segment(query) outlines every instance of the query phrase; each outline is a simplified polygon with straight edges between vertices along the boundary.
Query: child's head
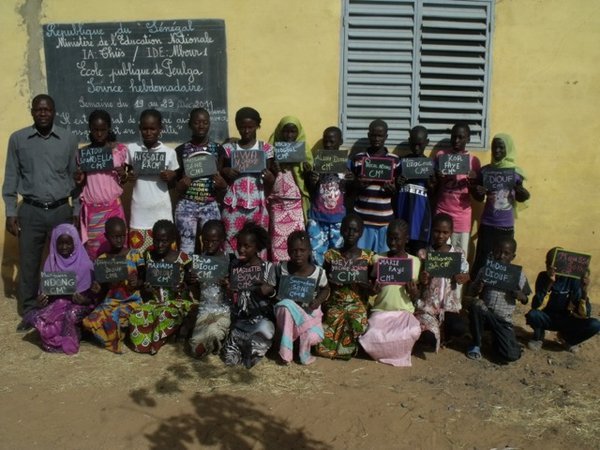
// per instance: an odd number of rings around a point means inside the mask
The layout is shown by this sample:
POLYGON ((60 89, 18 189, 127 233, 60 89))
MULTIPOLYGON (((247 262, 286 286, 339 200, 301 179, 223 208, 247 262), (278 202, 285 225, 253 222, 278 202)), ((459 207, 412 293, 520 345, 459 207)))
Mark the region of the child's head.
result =
POLYGON ((491 150, 492 162, 499 162, 505 159, 514 162, 514 144, 511 136, 507 134, 501 133, 495 135, 492 140, 491 146, 491 150))
POLYGON ((153 148, 158 142, 162 129, 162 115, 157 109, 145 109, 140 116, 139 128, 144 145, 148 148, 153 148))
POLYGON ((242 142, 249 142, 256 139, 256 133, 261 124, 262 119, 258 111, 250 107, 243 107, 237 111, 235 118, 236 127, 240 135, 242 142))
POLYGON ((358 214, 352 213, 345 216, 341 224, 340 234, 344 240, 344 246, 350 247, 355 246, 362 235, 364 226, 362 218, 358 214))
POLYGON ((326 128, 323 132, 323 138, 322 136, 323 148, 326 150, 338 150, 343 143, 342 132, 338 127, 333 126, 326 128))
POLYGON ((451 143, 452 149, 455 153, 459 153, 464 151, 466 146, 470 141, 470 128, 468 124, 463 122, 459 122, 454 125, 451 131, 451 143))
POLYGON ((177 238, 177 230, 172 221, 162 219, 156 222, 152 229, 152 236, 154 249, 154 253, 159 256, 164 256, 168 254, 177 238))
POLYGON ((517 248, 517 243, 515 239, 507 236, 498 239, 494 244, 492 254, 494 259, 501 262, 505 264, 510 264, 515 257, 517 248))
POLYGON ((116 137, 111 128, 112 126, 112 121, 108 112, 104 110, 95 110, 88 116, 89 138, 92 144, 96 146, 103 146, 110 142, 116 141, 116 137))
POLYGON ((445 213, 439 213, 434 216, 432 220, 431 239, 433 248, 437 249, 441 247, 447 243, 453 232, 453 220, 451 216, 445 213))
POLYGON ((224 242, 226 238, 226 231, 223 222, 220 220, 213 219, 205 222, 199 235, 201 242, 201 247, 203 252, 208 255, 213 255, 222 250, 224 242))
POLYGON ((298 230, 291 233, 288 237, 287 242, 288 254, 291 261, 298 265, 303 265, 310 262, 312 257, 312 248, 310 242, 310 238, 307 232, 303 230, 298 230))
POLYGON ((119 251, 125 246, 127 230, 125 222, 121 218, 117 217, 111 217, 106 221, 105 226, 105 236, 111 247, 112 251, 119 251))
POLYGON ((547 252, 545 261, 547 270, 552 268, 553 266, 553 261, 557 250, 562 250, 562 247, 554 247, 547 252))
POLYGON ((410 130, 409 137, 409 146, 412 154, 417 155, 423 155, 425 149, 429 142, 428 136, 428 132, 426 128, 422 126, 415 126, 410 130))
POLYGON ((202 108, 196 108, 191 111, 189 116, 188 125, 192 133, 192 137, 201 140, 205 139, 208 135, 210 127, 210 117, 209 113, 206 109, 202 108))
POLYGON ((401 253, 405 251, 406 244, 408 243, 408 237, 409 227, 407 222, 402 219, 396 219, 391 221, 388 225, 387 234, 387 244, 389 248, 392 253, 401 253))
POLYGON ((257 256, 259 252, 265 249, 269 246, 270 241, 268 232, 264 228, 253 222, 246 222, 241 230, 236 234, 238 258, 242 261, 247 261, 257 256))
POLYGON ((59 235, 56 241, 56 249, 58 254, 63 258, 69 258, 73 253, 75 249, 75 244, 72 236, 66 233, 64 233, 59 235))
POLYGON ((388 126, 386 122, 380 119, 376 119, 370 123, 369 128, 368 137, 370 145, 372 149, 378 150, 384 147, 386 140, 388 136, 388 126))

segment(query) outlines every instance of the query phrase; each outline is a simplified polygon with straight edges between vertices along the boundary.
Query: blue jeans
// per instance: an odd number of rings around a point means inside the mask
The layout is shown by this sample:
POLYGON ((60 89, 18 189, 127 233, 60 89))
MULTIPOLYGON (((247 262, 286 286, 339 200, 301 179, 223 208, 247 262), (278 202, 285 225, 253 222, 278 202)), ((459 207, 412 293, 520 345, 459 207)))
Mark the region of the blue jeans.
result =
POLYGON ((579 318, 569 315, 567 311, 563 313, 557 312, 547 312, 540 310, 531 310, 526 315, 526 322, 534 329, 533 340, 544 340, 545 330, 556 331, 560 332, 568 345, 577 345, 586 340, 592 337, 600 332, 600 321, 593 318, 579 318))

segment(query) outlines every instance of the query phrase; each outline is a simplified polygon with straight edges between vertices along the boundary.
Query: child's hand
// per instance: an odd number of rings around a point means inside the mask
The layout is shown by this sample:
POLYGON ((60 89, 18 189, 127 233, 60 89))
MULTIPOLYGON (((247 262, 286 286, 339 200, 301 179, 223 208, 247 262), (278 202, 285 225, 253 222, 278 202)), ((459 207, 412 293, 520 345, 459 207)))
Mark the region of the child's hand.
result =
POLYGON ((459 273, 461 274, 456 274, 454 277, 454 281, 459 285, 461 285, 466 283, 469 281, 470 277, 468 273, 459 273))
POLYGON ((128 285, 133 288, 136 289, 139 287, 138 284, 138 276, 136 272, 133 272, 128 274, 128 285))
POLYGON ((224 290, 229 291, 230 289, 230 283, 228 278, 224 278, 220 280, 219 279, 219 284, 224 290))
POLYGON ((101 285, 96 281, 95 280, 92 284, 91 288, 91 292, 95 293, 93 294, 98 294, 101 290, 101 285))
POLYGON ((230 183, 231 183, 240 176, 240 172, 230 167, 226 167, 221 170, 221 171, 222 176, 230 183))
POLYGON ((185 175, 178 181, 177 186, 178 190, 184 192, 189 188, 192 183, 192 179, 189 176, 185 175))
POLYGON ((175 171, 166 169, 160 172, 159 178, 163 181, 169 183, 174 179, 176 175, 175 171))
POLYGON ((427 249, 423 248, 422 248, 417 251, 417 255, 416 255, 421 261, 425 261, 427 258, 427 249))
POLYGON ((405 286, 408 293, 410 297, 413 302, 417 300, 420 296, 420 291, 418 285, 415 281, 411 280, 405 286))
POLYGON ((372 295, 376 295, 380 293, 382 288, 381 284, 377 281, 372 285, 370 290, 372 295))
POLYGON ((267 169, 266 169, 262 171, 261 176, 265 185, 267 186, 271 186, 274 184, 275 180, 275 174, 269 170, 267 169))
POLYGON ((513 291, 513 296, 517 299, 523 304, 527 304, 528 300, 526 295, 524 294, 522 290, 517 290, 513 291))
POLYGON ((396 192, 396 188, 393 181, 389 181, 382 185, 383 190, 387 192, 392 194, 396 192))
POLYGON ((348 182, 353 182, 357 179, 355 174, 351 172, 347 172, 344 176, 344 180, 348 182))
POLYGON ((484 282, 481 280, 478 281, 473 283, 472 287, 474 295, 479 295, 482 291, 484 287, 484 282))
POLYGON ((184 278, 186 282, 189 285, 194 285, 198 283, 198 277, 196 272, 193 271, 189 271, 184 274, 184 278))
POLYGON ((73 176, 75 183, 79 186, 83 185, 83 184, 85 180, 85 173, 81 170, 79 166, 78 166, 73 176))
POLYGON ((126 169, 126 168, 123 164, 122 166, 118 166, 114 168, 119 180, 119 183, 122 184, 126 183, 128 179, 128 175, 126 169))
POLYGON ((130 170, 128 173, 128 179, 127 181, 135 182, 136 181, 138 177, 135 171, 134 170, 130 170))
POLYGON ((430 284, 430 274, 426 271, 422 271, 420 275, 419 276, 419 281, 422 285, 426 286, 430 284))
POLYGON ((88 303, 88 299, 85 296, 78 292, 75 292, 72 297, 73 302, 74 302, 79 305, 83 305, 88 303))
POLYGON ((39 294, 36 300, 39 306, 44 307, 48 305, 49 299, 48 295, 44 294, 39 294))
POLYGON ((302 167, 304 172, 310 172, 312 169, 311 164, 307 162, 306 161, 302 163, 302 167))
POLYGON ((312 184, 315 185, 319 182, 320 177, 319 173, 312 171, 309 174, 309 179, 312 184))
POLYGON ((396 180, 398 188, 400 188, 406 184, 408 180, 407 178, 402 175, 400 175, 396 180))
POLYGON ((218 173, 215 173, 212 178, 214 186, 215 189, 220 190, 225 190, 227 187, 227 183, 225 179, 218 173))
POLYGON ((556 271, 555 267, 547 267, 546 273, 550 280, 554 283, 556 280, 556 271))
POLYGON ((267 297, 271 296, 274 292, 274 288, 266 283, 264 282, 257 282, 256 287, 260 293, 262 297, 267 297))
POLYGON ((481 185, 475 185, 473 188, 478 196, 483 197, 486 195, 487 191, 485 187, 481 185))
POLYGON ((269 168, 272 172, 275 177, 281 172, 283 171, 282 167, 278 161, 274 160, 273 161, 269 168))

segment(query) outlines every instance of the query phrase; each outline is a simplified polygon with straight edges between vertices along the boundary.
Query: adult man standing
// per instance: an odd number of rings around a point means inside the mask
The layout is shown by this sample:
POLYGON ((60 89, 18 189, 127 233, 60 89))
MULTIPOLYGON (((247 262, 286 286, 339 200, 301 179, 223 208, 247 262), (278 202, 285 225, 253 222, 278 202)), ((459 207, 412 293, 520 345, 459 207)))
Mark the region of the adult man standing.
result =
MULTIPOLYGON (((38 291, 40 266, 46 240, 50 232, 57 224, 73 221, 73 209, 69 203, 69 197, 72 197, 77 215, 79 207, 74 191, 75 187, 74 176, 76 168, 77 139, 70 132, 54 124, 55 112, 54 100, 49 95, 41 94, 33 98, 31 110, 34 124, 13 133, 9 139, 3 188, 3 197, 6 209, 6 230, 19 238, 19 273, 18 296, 20 313, 24 314, 36 306, 38 291), (22 196, 22 204, 17 209, 17 193, 22 196)), ((16 331, 25 331, 31 327, 21 322, 16 331)))

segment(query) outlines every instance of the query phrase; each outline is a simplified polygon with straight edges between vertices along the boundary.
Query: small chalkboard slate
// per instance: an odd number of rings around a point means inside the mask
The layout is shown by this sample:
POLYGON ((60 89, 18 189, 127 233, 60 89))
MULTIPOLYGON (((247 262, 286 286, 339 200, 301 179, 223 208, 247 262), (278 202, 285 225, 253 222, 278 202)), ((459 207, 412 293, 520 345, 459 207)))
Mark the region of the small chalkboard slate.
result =
POLYGON ((408 258, 381 258, 377 260, 377 282, 381 284, 406 284, 412 280, 412 259, 408 258))
POLYGON ((314 171, 318 173, 345 173, 348 169, 348 153, 344 150, 318 150, 314 160, 314 171))
POLYGON ((227 277, 229 272, 229 258, 223 256, 192 255, 192 267, 201 281, 210 281, 223 279, 227 277))
POLYGON ((241 173, 261 173, 266 167, 266 160, 264 151, 260 149, 248 150, 239 150, 237 149, 231 152, 231 167, 241 173))
POLYGON ((343 259, 331 261, 331 271, 329 277, 333 283, 344 285, 355 283, 368 283, 368 261, 361 259, 351 259, 349 260, 343 259))
POLYGON ((424 157, 406 157, 401 160, 402 176, 408 179, 421 179, 430 177, 434 172, 434 163, 431 159, 424 157))
POLYGON ((211 176, 217 173, 217 169, 216 158, 212 155, 199 155, 183 159, 184 167, 184 171, 187 176, 194 179, 211 176))
POLYGON ((494 192, 502 190, 513 191, 516 181, 515 169, 490 169, 486 168, 483 172, 483 184, 487 191, 494 192))
POLYGON ((361 178, 367 181, 392 181, 394 174, 394 159, 383 157, 373 157, 371 158, 364 158, 362 163, 361 178))
POLYGON ((444 175, 453 176, 455 175, 468 174, 470 170, 470 162, 469 155, 465 154, 443 154, 439 156, 438 165, 439 163, 439 171, 444 175))
POLYGON ((155 287, 166 287, 173 288, 177 286, 180 280, 179 267, 177 264, 163 261, 150 261, 147 263, 146 274, 146 282, 155 287))
POLYGON ((522 267, 517 265, 507 264, 494 260, 488 259, 483 269, 483 281, 486 286, 496 289, 506 291, 518 290, 522 267))
POLYGON ((128 272, 127 261, 122 257, 117 258, 99 258, 94 263, 94 277, 97 282, 102 283, 113 283, 122 281, 128 279, 128 272))
POLYGON ((41 272, 40 284, 42 293, 48 295, 73 295, 76 291, 76 276, 75 272, 41 272))
POLYGON ((555 252, 552 264, 555 269, 557 274, 563 276, 575 278, 582 278, 586 273, 589 267, 591 260, 591 255, 573 252, 561 249, 557 249, 555 252))
POLYGON ((302 141, 298 142, 290 142, 278 141, 274 143, 274 153, 276 161, 282 163, 298 163, 306 161, 305 144, 306 143, 302 141))
POLYGON ((426 261, 425 259, 424 269, 431 277, 450 278, 457 274, 461 273, 462 254, 459 252, 428 252, 426 261))
POLYGON ((254 265, 250 266, 240 266, 231 268, 230 280, 231 290, 247 290, 253 288, 258 283, 263 282, 263 276, 262 267, 258 265, 254 265))
POLYGON ((166 152, 149 152, 141 151, 134 153, 134 159, 133 164, 134 172, 138 175, 157 175, 166 168, 166 152))
POLYGON ((305 304, 312 302, 314 298, 316 286, 316 282, 314 279, 289 275, 287 276, 283 276, 280 282, 278 292, 278 298, 282 300, 287 299, 292 300, 298 303, 305 304))
POLYGON ((112 153, 112 149, 109 147, 89 147, 80 149, 79 154, 79 163, 80 169, 84 172, 90 172, 110 170, 114 169, 114 163, 112 153))

